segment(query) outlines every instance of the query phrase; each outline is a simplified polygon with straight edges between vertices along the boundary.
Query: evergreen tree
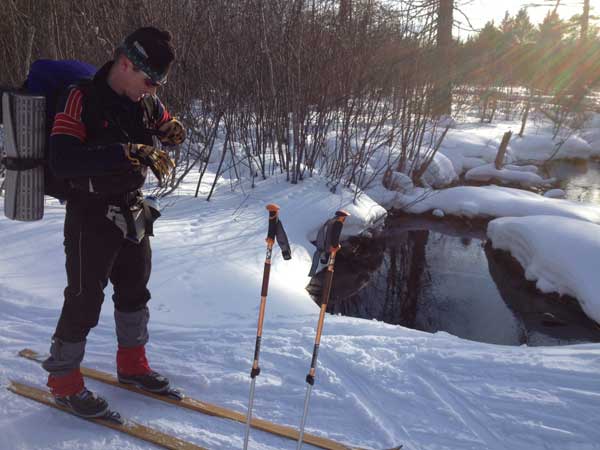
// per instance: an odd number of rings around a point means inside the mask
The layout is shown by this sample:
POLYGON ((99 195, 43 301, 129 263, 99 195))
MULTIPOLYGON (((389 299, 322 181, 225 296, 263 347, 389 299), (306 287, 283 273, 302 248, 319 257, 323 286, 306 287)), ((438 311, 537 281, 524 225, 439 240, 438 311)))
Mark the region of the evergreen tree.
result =
POLYGON ((535 33, 535 28, 531 21, 526 9, 527 8, 521 8, 518 12, 512 22, 513 26, 512 29, 512 33, 520 43, 527 43, 532 41, 534 37, 535 33))

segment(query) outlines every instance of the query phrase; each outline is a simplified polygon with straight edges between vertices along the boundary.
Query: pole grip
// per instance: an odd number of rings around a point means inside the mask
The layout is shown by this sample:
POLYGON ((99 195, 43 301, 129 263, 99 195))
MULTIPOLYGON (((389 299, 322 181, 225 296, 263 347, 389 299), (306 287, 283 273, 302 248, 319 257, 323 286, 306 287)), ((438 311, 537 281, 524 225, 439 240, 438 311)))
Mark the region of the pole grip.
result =
POLYGON ((339 248, 339 243, 342 230, 343 226, 345 220, 350 214, 344 210, 339 210, 335 212, 336 220, 330 228, 330 233, 328 241, 331 243, 331 251, 337 251, 339 248))
POLYGON ((275 238, 277 227, 279 207, 275 204, 269 204, 265 207, 269 212, 269 222, 267 240, 273 242, 275 238))

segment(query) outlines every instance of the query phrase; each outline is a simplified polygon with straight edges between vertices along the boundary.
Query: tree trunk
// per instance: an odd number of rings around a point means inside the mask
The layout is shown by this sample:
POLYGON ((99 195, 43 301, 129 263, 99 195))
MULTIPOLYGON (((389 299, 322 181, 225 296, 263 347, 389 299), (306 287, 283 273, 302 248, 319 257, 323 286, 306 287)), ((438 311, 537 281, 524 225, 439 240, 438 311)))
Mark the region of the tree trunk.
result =
POLYGON ((583 15, 582 13, 581 22, 581 41, 584 42, 587 40, 588 36, 589 23, 590 5, 590 0, 584 0, 583 15))
POLYGON ((495 160, 495 167, 498 171, 501 169, 504 163, 505 154, 510 140, 513 132, 509 131, 504 134, 498 151, 495 160))
POLYGON ((437 51, 439 64, 436 87, 434 95, 434 101, 433 110, 434 116, 451 115, 452 97, 452 59, 451 55, 452 41, 453 7, 453 0, 439 0, 437 26, 437 51))

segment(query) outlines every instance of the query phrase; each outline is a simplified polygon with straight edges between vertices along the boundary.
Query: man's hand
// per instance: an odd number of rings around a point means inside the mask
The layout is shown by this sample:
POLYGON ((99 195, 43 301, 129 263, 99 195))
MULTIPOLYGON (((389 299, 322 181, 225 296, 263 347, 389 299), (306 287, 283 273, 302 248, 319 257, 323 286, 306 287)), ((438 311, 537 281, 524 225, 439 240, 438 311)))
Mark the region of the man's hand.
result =
POLYGON ((164 179, 168 177, 171 171, 175 167, 174 163, 165 151, 148 145, 130 143, 128 144, 124 144, 125 155, 131 162, 135 166, 143 165, 148 166, 159 180, 159 184, 163 184, 164 179))
POLYGON ((178 145, 184 142, 186 137, 186 133, 184 128, 181 122, 174 118, 173 118, 159 127, 159 132, 161 133, 159 138, 162 143, 166 145, 178 145))

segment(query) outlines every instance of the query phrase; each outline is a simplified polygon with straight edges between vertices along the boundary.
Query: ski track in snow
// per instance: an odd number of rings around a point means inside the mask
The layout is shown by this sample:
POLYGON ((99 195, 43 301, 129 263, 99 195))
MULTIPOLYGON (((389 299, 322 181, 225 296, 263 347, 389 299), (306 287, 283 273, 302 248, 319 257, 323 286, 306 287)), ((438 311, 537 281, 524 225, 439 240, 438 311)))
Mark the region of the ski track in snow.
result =
MULTIPOLYGON (((409 449, 553 448, 598 449, 600 440, 597 414, 600 391, 597 376, 600 365, 600 351, 595 344, 556 349, 499 347, 498 356, 490 358, 484 346, 438 335, 430 337, 418 332, 376 323, 354 336, 348 334, 361 320, 327 316, 307 430, 356 445, 379 448, 403 441, 409 449)), ((158 370, 167 368, 175 384, 185 388, 188 395, 244 412, 247 400, 254 328, 225 329, 153 326, 149 353, 158 370)), ((142 449, 151 447, 107 429, 100 432, 96 426, 17 397, 3 388, 0 393, 0 428, 3 432, 2 449, 142 449), (21 434, 34 421, 39 424, 36 433, 21 434)), ((265 331, 254 415, 297 427, 306 385, 304 378, 309 366, 314 332, 314 321, 300 321, 296 327, 271 327, 265 331)), ((118 389, 91 382, 90 387, 101 392, 123 415, 212 449, 241 448, 244 425, 177 409, 118 389)), ((3 286, 0 290, 0 326, 2 330, 0 381, 4 387, 12 377, 41 386, 46 375, 38 365, 15 356, 19 349, 33 345, 44 352, 48 335, 53 329, 56 311, 31 306, 32 297, 23 305, 5 298, 21 295, 3 286)), ((91 366, 112 372, 115 345, 111 321, 104 316, 90 341, 86 361, 91 366)), ((252 448, 263 450, 296 448, 293 442, 254 430, 251 434, 252 448)))
MULTIPOLYGON (((459 340, 445 340, 425 337, 408 329, 408 336, 393 337, 391 327, 382 327, 380 335, 346 336, 349 326, 342 320, 327 316, 307 430, 356 445, 379 448, 403 441, 408 449, 599 448, 598 419, 590 411, 597 412, 600 395, 597 378, 600 357, 595 346, 577 346, 582 353, 590 352, 589 367, 577 367, 577 352, 502 348, 500 357, 487 362, 483 346, 470 353, 468 343, 462 356, 459 340), (561 368, 561 361, 550 360, 543 380, 536 379, 546 358, 535 352, 556 353, 569 370, 561 368)), ((149 353, 159 368, 168 368, 175 384, 186 388, 188 395, 244 411, 247 400, 254 328, 227 330, 184 327, 180 329, 159 326, 153 329, 149 353)), ((0 448, 53 449, 99 448, 142 449, 150 446, 109 430, 99 432, 98 427, 15 396, 3 389, 0 393, 0 426, 5 437, 0 448), (40 423, 35 434, 10 433, 33 422, 40 423)), ((261 361, 262 372, 258 379, 255 416, 297 427, 306 385, 303 379, 309 366, 314 329, 314 321, 305 321, 298 329, 278 328, 265 331, 261 361)), ((243 425, 185 411, 90 381, 90 386, 102 392, 112 404, 126 416, 212 449, 242 448, 243 425)), ((2 288, 0 323, 2 334, 0 380, 3 387, 11 377, 42 386, 45 375, 40 366, 15 356, 18 349, 33 345, 46 347, 47 336, 53 331, 56 312, 4 300, 19 293, 2 288)), ((114 365, 114 336, 110 320, 103 320, 91 337, 86 360, 88 365, 110 371, 114 365)), ((263 450, 295 448, 293 442, 254 430, 251 434, 252 447, 263 450)))

